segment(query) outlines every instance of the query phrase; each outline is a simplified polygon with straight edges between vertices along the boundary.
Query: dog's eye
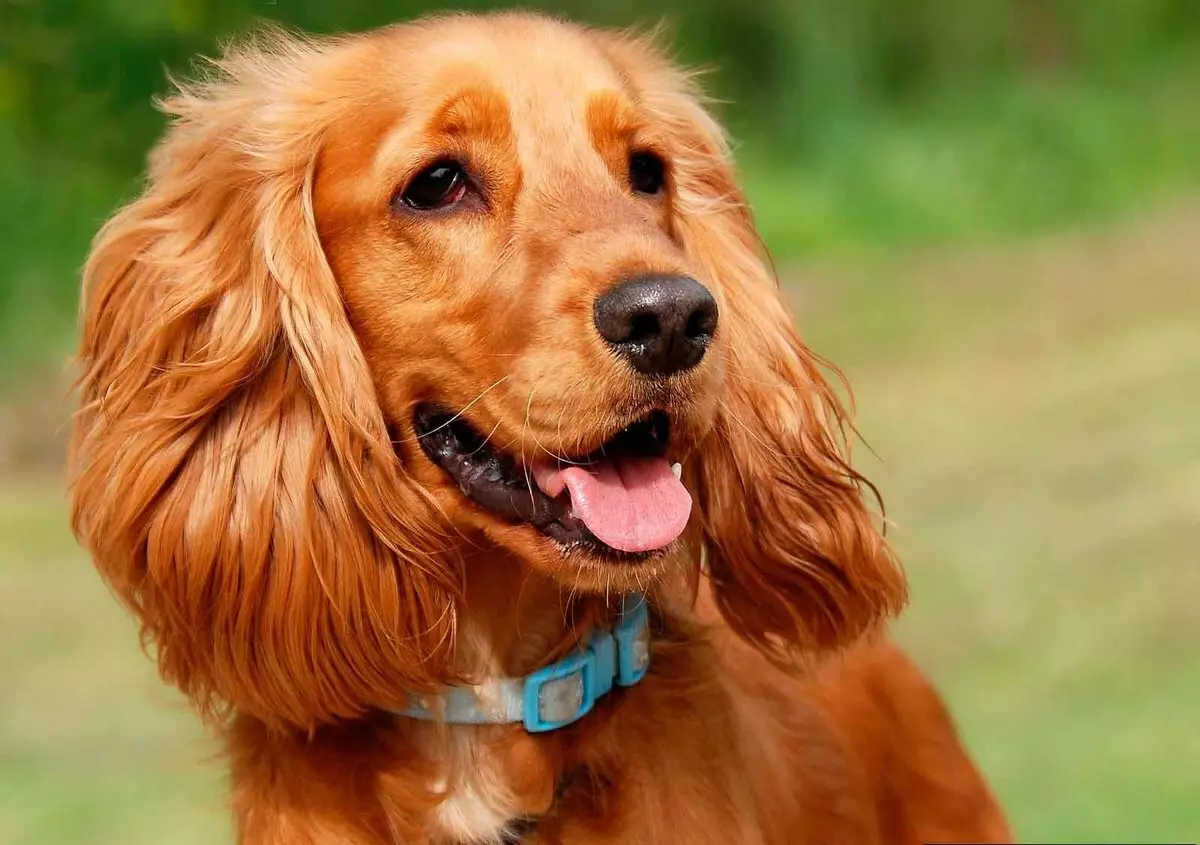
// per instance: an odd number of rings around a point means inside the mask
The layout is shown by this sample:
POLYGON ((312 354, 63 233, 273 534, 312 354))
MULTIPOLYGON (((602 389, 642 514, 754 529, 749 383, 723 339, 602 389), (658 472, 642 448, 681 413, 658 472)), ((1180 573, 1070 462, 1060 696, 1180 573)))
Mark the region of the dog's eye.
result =
POLYGON ((665 166, 663 160, 656 154, 649 152, 641 152, 631 155, 629 163, 629 177, 632 188, 637 192, 649 195, 657 194, 663 189, 665 182, 665 166))
POLYGON ((467 191, 467 179, 461 166, 453 161, 439 161, 417 174, 405 188, 401 195, 401 199, 406 206, 418 210, 432 210, 452 205, 463 199, 467 191))

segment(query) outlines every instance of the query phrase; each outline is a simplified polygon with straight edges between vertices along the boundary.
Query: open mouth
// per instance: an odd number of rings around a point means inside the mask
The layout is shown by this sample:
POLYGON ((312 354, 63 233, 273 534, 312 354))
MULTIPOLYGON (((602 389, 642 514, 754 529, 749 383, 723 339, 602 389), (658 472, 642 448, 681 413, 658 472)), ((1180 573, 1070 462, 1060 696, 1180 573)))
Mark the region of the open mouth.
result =
POLYGON ((658 410, 623 429, 593 453, 568 460, 543 456, 525 465, 490 446, 486 438, 463 417, 433 405, 419 405, 414 414, 414 427, 424 453, 448 474, 464 495, 501 518, 528 523, 566 547, 583 547, 611 557, 639 560, 669 547, 685 529, 691 509, 691 498, 679 478, 680 464, 671 465, 665 457, 670 435, 670 417, 658 410))

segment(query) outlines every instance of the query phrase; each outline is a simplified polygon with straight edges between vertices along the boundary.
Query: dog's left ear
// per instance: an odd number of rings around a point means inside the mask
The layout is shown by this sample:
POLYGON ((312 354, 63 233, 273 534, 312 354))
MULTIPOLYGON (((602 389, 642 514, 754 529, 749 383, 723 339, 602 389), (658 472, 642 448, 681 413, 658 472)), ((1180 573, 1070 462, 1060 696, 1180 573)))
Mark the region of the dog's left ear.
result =
POLYGON ((716 601, 723 616, 738 634, 766 652, 809 651, 846 645, 901 608, 907 595, 904 575, 862 497, 869 483, 850 466, 845 447, 846 413, 820 371, 817 358, 804 346, 765 257, 747 202, 735 179, 729 151, 718 123, 705 110, 687 76, 670 67, 646 41, 624 40, 609 47, 644 85, 639 98, 664 126, 673 142, 671 167, 676 234, 718 299, 720 318, 713 354, 721 356, 726 382, 715 426, 687 467, 686 480, 694 495, 716 601))
MULTIPOLYGON (((846 418, 838 399, 820 373, 815 357, 801 342, 787 308, 765 274, 738 275, 738 264, 749 267, 749 256, 723 264, 723 256, 713 254, 706 263, 718 286, 723 338, 717 354, 725 354, 725 386, 714 429, 701 446, 686 479, 694 493, 716 601, 724 617, 740 635, 765 651, 833 649, 851 642, 903 606, 906 590, 903 574, 862 495, 871 486, 851 466, 845 453, 846 418)), ((701 238, 714 238, 712 229, 701 238)))

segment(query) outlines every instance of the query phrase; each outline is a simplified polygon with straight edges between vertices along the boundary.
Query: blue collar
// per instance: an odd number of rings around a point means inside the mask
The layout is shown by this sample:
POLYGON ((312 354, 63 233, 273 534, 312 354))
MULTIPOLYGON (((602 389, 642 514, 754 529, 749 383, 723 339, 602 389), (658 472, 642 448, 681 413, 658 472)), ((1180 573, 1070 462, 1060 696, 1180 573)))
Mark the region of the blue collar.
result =
POLYGON ((596 701, 611 691, 614 685, 633 686, 646 675, 650 660, 648 612, 644 596, 632 593, 623 599, 621 611, 612 630, 595 630, 582 650, 521 678, 502 678, 474 686, 453 688, 441 695, 416 698, 406 707, 395 712, 412 718, 458 724, 501 724, 522 723, 527 732, 535 733, 555 730, 574 723, 590 712, 596 701))

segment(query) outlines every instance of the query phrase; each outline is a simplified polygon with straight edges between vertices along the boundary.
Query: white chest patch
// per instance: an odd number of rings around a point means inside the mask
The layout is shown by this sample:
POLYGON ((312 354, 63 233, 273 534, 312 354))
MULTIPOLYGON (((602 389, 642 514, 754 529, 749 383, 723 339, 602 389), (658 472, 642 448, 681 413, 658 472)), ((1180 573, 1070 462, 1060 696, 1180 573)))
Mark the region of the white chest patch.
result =
POLYGON ((451 841, 487 843, 501 843, 505 834, 515 815, 512 806, 512 798, 502 781, 484 772, 468 772, 447 788, 446 798, 435 810, 435 825, 441 834, 451 841))
MULTIPOLYGON (((433 813, 434 841, 480 845, 487 843, 502 845, 509 830, 520 814, 501 763, 474 741, 472 731, 453 731, 439 735, 430 751, 433 757, 447 762, 446 776, 430 786, 433 791, 445 796, 433 813)), ((469 630, 463 632, 478 660, 477 672, 484 677, 497 677, 500 668, 487 644, 477 632, 469 630)), ((503 707, 503 695, 497 683, 485 681, 476 688, 479 707, 485 712, 503 707)))
POLYGON ((436 742, 436 757, 447 762, 446 775, 430 787, 444 798, 433 813, 434 841, 453 843, 503 843, 505 834, 520 814, 516 799, 510 790, 502 762, 487 752, 487 745, 477 745, 471 732, 450 731, 449 735, 442 734, 436 742))

